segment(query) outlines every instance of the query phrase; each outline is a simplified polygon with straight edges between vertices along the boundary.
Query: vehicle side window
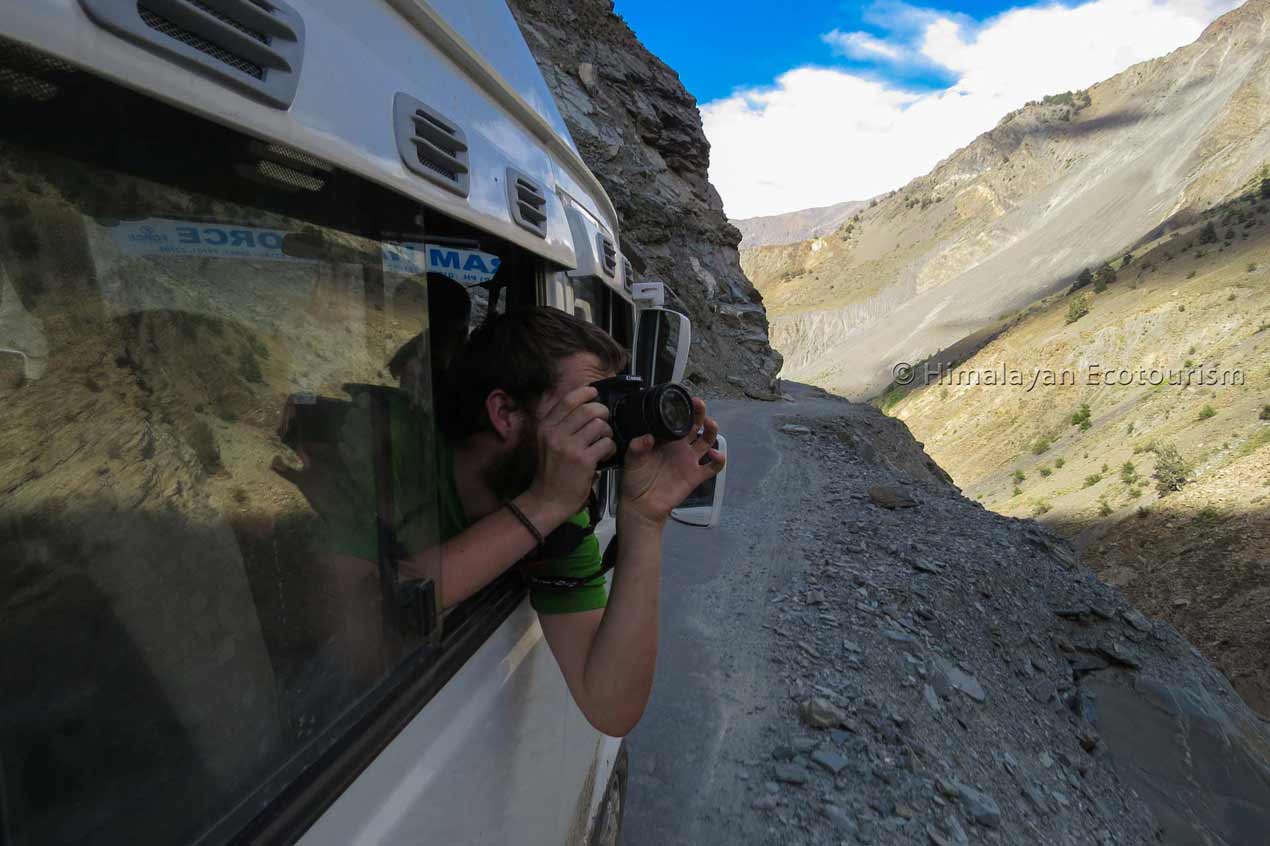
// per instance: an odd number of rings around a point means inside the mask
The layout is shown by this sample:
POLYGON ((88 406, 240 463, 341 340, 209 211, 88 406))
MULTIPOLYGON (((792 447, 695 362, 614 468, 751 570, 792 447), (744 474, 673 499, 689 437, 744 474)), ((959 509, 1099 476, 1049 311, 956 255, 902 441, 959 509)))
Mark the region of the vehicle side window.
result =
POLYGON ((0 803, 5 843, 225 843, 307 773, 402 685, 401 674, 422 672, 438 652, 439 491, 424 271, 379 234, 412 226, 418 206, 336 170, 319 167, 286 185, 271 178, 299 158, 79 73, 51 87, 0 87, 0 383, 0 677, 7 695, 0 716, 0 803))

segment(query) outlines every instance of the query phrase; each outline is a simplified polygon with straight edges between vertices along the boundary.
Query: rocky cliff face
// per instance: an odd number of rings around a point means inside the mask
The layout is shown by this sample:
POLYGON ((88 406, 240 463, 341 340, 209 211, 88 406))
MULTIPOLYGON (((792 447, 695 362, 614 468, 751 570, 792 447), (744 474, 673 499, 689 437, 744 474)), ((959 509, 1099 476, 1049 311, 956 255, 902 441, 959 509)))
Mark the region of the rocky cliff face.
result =
POLYGON ((1270 0, 1252 0, 1211 25, 1196 42, 1157 60, 1136 65, 1084 92, 1056 96, 1023 108, 919 178, 860 213, 831 234, 795 244, 747 250, 742 263, 767 300, 775 345, 786 359, 784 374, 855 396, 872 395, 887 385, 896 362, 921 360, 1006 314, 1069 284, 1082 267, 1107 261, 1242 190, 1270 157, 1270 0))
POLYGON ((510 4, 582 155, 610 195, 621 218, 621 246, 642 280, 663 281, 673 293, 668 305, 686 311, 694 325, 690 378, 710 394, 729 394, 744 389, 755 395, 767 392, 781 362, 768 342, 768 324, 761 296, 741 270, 737 247, 741 235, 725 218, 719 196, 707 178, 709 151, 695 102, 673 70, 647 51, 606 0, 512 0, 510 4))

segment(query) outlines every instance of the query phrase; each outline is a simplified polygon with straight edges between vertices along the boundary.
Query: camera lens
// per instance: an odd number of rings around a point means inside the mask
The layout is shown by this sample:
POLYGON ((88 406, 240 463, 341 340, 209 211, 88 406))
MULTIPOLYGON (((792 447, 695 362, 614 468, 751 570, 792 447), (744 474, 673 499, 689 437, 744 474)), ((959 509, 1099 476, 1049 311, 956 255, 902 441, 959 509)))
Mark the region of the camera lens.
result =
POLYGON ((658 441, 675 440, 684 437, 691 431, 693 420, 693 410, 690 396, 686 389, 676 383, 668 383, 651 388, 646 395, 644 404, 646 420, 650 430, 658 441))

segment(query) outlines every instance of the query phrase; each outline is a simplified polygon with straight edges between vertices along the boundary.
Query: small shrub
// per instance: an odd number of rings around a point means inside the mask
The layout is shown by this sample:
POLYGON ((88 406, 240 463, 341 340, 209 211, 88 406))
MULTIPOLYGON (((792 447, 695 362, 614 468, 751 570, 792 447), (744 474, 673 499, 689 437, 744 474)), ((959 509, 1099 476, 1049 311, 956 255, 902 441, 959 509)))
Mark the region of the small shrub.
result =
POLYGON ((1181 455, 1175 445, 1167 444, 1157 448, 1156 452, 1157 458, 1153 476, 1155 480, 1157 491, 1161 497, 1175 491, 1181 490, 1188 482, 1192 469, 1190 465, 1181 455))
POLYGON ((1247 272, 1251 273, 1256 271, 1258 266, 1256 263, 1249 263, 1247 267, 1247 272))
POLYGON ((1184 304, 1179 304, 1178 307, 1178 311, 1181 312, 1185 312, 1186 308, 1184 304))
POLYGON ((1209 419, 1216 416, 1216 412, 1211 405, 1207 404, 1203 406, 1198 415, 1198 419, 1201 421, 1209 419))
POLYGON ((1085 479, 1082 487, 1087 488, 1091 487, 1099 483, 1103 478, 1101 473, 1089 474, 1085 479))
POLYGON ((1109 285, 1116 281, 1116 273, 1109 263, 1105 263, 1094 273, 1094 283, 1095 291, 1101 292, 1109 285))
POLYGON ((1088 404, 1082 404, 1079 410, 1073 413, 1070 419, 1071 425, 1079 427, 1083 431, 1089 430, 1091 423, 1091 412, 1088 404))
POLYGON ((1026 480, 1026 476, 1023 471, 1017 470, 1013 473, 1012 477, 1016 484, 1020 484, 1026 480))
POLYGON ((1126 429, 1126 435, 1132 435, 1135 429, 1135 422, 1132 421, 1127 424, 1126 429))
POLYGON ((1066 318, 1066 324, 1072 324, 1088 314, 1090 309, 1086 297, 1082 295, 1077 297, 1070 302, 1066 318))
POLYGON ((1013 489, 1013 496, 1020 496, 1023 492, 1021 488, 1016 484, 1013 489))
POLYGON ((1187 273, 1186 279, 1190 279, 1194 278, 1197 274, 1197 270, 1192 270, 1187 273))
POLYGON ((1112 514, 1113 510, 1107 501, 1105 499, 1100 501, 1100 507, 1099 512, 1101 516, 1108 516, 1112 514))
POLYGON ((1218 237, 1215 225, 1211 220, 1202 228, 1199 238, 1200 244, 1206 244, 1215 243, 1218 239, 1218 237))
POLYGON ((1132 462, 1126 461, 1122 466, 1120 470, 1120 475, 1123 482, 1127 485, 1132 485, 1137 479, 1136 467, 1132 462))
POLYGON ((1050 511, 1052 507, 1048 501, 1042 500, 1035 502, 1032 509, 1032 514, 1035 518, 1041 516, 1050 511))
POLYGON ((1265 421, 1270 421, 1270 404, 1266 404, 1268 405, 1264 405, 1260 412, 1259 419, 1265 421))
POLYGON ((1054 463, 1056 469, 1061 469, 1065 464, 1065 459, 1061 457, 1056 458, 1054 463))
MULTIPOLYGON (((1042 467, 1038 469, 1039 475, 1044 478, 1047 478, 1052 475, 1052 469, 1048 467, 1042 467)), ((1266 407, 1270 409, 1270 406, 1266 407)))
POLYGON ((1034 455, 1040 455, 1048 451, 1052 444, 1049 438, 1042 437, 1033 443, 1031 450, 1034 455))

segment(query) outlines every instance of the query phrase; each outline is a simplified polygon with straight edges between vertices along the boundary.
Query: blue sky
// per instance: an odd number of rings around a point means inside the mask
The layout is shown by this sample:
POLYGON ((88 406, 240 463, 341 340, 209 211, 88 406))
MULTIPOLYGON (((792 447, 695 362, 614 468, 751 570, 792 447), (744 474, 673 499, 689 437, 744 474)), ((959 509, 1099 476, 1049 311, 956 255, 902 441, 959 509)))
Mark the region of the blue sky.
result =
MULTIPOLYGON (((677 71, 687 88, 702 103, 728 96, 736 88, 768 85, 783 71, 806 63, 878 72, 869 63, 852 60, 837 54, 821 35, 835 29, 866 32, 881 37, 887 34, 882 22, 888 18, 886 5, 822 0, 794 0, 798 11, 784 13, 777 3, 754 0, 683 0, 674 3, 663 0, 617 0, 615 7, 645 45, 677 71)), ((1000 0, 973 0, 948 4, 947 9, 980 21, 1021 4, 1000 0)), ((927 72, 910 74, 894 71, 885 75, 917 90, 944 86, 951 81, 947 75, 927 72)))
POLYGON ((615 7, 647 47, 676 69, 701 106, 704 130, 712 145, 710 176, 732 218, 766 215, 868 198, 900 187, 992 127, 1009 112, 1046 95, 1088 87, 1134 65, 1191 43, 1207 24, 1242 0, 1074 0, 1035 3, 974 0, 925 5, 918 0, 871 0, 865 3, 794 0, 792 12, 769 0, 616 0, 615 7))

